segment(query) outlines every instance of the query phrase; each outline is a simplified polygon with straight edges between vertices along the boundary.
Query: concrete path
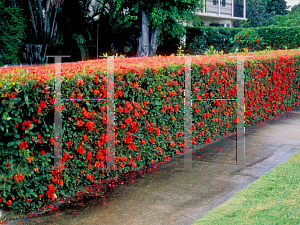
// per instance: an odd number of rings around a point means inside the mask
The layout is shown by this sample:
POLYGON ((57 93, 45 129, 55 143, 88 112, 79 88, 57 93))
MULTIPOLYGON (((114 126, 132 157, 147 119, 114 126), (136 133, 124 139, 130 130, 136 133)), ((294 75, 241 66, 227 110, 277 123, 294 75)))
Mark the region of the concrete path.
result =
MULTIPOLYGON (((183 156, 175 158, 156 169, 156 173, 151 172, 124 185, 117 187, 111 192, 106 195, 106 205, 97 197, 80 206, 73 206, 61 208, 53 213, 48 213, 37 217, 21 220, 25 224, 38 224, 36 220, 43 224, 56 224, 67 225, 83 224, 96 225, 100 224, 107 225, 130 225, 137 224, 141 225, 165 224, 188 225, 193 223, 217 206, 225 202, 237 192, 243 189, 279 164, 285 161, 300 149, 300 106, 294 109, 266 122, 246 128, 245 157, 246 167, 238 170, 235 164, 236 156, 236 144, 235 135, 220 139, 216 142, 203 146, 193 154, 193 168, 200 168, 200 170, 175 170, 175 168, 183 168, 183 156)), ((16 220, 16 225, 20 220, 16 220)))

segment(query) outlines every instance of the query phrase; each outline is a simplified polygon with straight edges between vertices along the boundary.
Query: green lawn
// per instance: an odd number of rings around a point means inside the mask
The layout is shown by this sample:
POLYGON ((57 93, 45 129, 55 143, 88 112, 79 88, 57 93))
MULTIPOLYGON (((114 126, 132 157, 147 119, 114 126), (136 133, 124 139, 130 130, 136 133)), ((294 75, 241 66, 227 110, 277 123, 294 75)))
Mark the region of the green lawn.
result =
POLYGON ((300 225, 300 150, 285 162, 278 165, 272 170, 262 176, 256 181, 251 184, 246 188, 237 193, 225 203, 215 208, 194 224, 195 225, 206 224, 204 225, 213 224, 260 224, 291 224, 300 225))

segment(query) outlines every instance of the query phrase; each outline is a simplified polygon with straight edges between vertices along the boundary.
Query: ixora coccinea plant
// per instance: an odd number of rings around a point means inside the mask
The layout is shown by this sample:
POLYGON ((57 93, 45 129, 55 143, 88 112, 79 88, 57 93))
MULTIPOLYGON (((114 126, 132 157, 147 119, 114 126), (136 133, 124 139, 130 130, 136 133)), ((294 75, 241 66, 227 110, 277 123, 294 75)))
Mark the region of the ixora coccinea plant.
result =
MULTIPOLYGON (((107 89, 107 60, 96 60, 62 64, 62 99, 67 99, 71 101, 62 101, 62 166, 68 170, 54 170, 54 114, 55 107, 54 83, 55 65, 36 66, 19 68, 0 68, 0 113, 1 117, 0 132, 0 209, 24 212, 46 205, 65 195, 72 195, 82 185, 89 185, 147 165, 166 160, 171 156, 182 154, 184 147, 184 108, 185 74, 184 57, 154 57, 150 58, 132 58, 114 59, 115 145, 115 168, 108 168, 106 163, 107 151, 107 89)), ((236 80, 237 76, 236 57, 223 56, 192 56, 191 82, 192 86, 192 141, 194 145, 211 142, 218 137, 236 131, 236 111, 238 104, 234 101, 197 101, 207 99, 235 99, 237 94, 236 80)), ((292 108, 300 103, 299 50, 265 52, 248 55, 245 59, 245 127, 270 118, 292 108)))

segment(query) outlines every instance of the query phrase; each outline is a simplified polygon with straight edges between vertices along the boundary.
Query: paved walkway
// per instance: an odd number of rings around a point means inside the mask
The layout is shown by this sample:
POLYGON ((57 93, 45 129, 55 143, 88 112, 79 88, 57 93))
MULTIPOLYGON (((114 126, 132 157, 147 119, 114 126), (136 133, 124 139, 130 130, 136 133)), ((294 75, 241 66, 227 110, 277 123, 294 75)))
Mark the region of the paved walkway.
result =
POLYGON ((237 192, 243 189, 279 164, 285 161, 300 149, 300 106, 269 121, 246 128, 245 158, 246 168, 237 170, 235 163, 236 142, 233 135, 229 138, 223 138, 196 151, 193 157, 193 167, 201 170, 175 170, 175 168, 183 168, 183 156, 178 157, 156 169, 156 173, 151 173, 117 188, 106 196, 106 204, 99 203, 99 199, 93 199, 82 206, 60 209, 56 212, 29 219, 23 220, 23 224, 36 224, 37 219, 43 224, 59 224, 66 225, 85 224, 94 225, 98 224, 111 225, 126 225, 141 224, 145 225, 162 224, 190 225, 214 208, 228 200, 237 192), (75 215, 74 210, 78 211, 75 215))

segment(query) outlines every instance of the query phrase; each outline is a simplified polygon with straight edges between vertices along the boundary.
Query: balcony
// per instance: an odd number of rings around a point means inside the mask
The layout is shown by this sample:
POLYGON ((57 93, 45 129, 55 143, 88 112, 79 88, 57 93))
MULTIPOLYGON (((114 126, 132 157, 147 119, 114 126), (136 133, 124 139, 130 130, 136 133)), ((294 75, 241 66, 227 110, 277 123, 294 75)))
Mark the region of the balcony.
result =
POLYGON ((200 12, 196 13, 201 18, 207 17, 216 18, 220 18, 234 20, 247 20, 246 17, 246 9, 245 4, 246 6, 246 0, 243 0, 243 4, 236 2, 238 1, 232 0, 206 0, 204 9, 200 12))

